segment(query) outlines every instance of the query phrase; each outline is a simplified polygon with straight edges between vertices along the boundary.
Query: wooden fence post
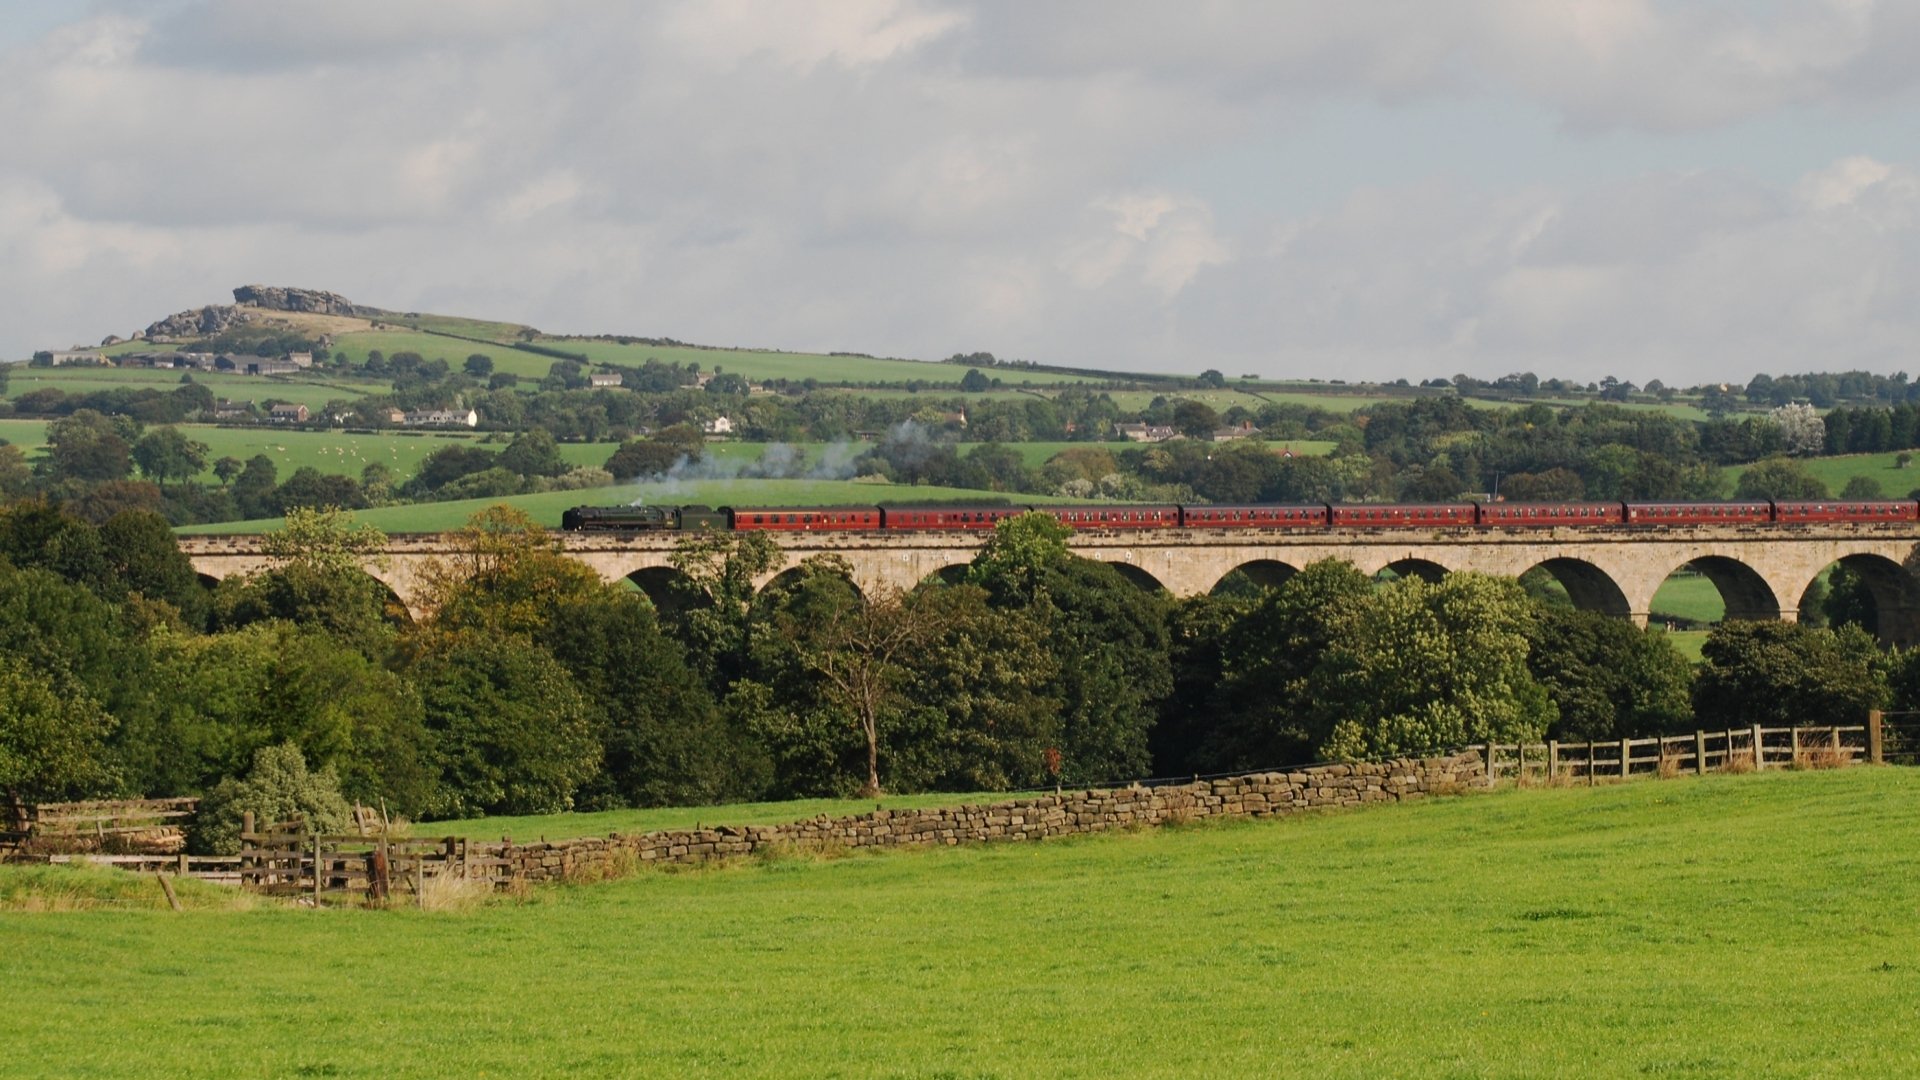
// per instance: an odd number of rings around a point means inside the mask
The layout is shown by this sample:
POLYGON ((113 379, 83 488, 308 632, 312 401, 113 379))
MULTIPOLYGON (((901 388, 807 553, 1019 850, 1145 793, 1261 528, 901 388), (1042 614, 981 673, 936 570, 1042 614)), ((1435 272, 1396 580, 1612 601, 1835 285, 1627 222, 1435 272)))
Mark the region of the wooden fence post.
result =
POLYGON ((1694 735, 1695 771, 1697 775, 1704 775, 1707 771, 1705 732, 1697 729, 1694 735))
POLYGON ((1755 771, 1762 771, 1765 767, 1764 736, 1762 726, 1756 723, 1752 727, 1751 736, 1755 771))
POLYGON ((257 848, 258 840, 254 836, 254 815, 251 811, 243 813, 242 834, 241 844, 243 853, 240 865, 241 883, 243 887, 251 885, 257 888, 263 883, 257 875, 249 875, 248 871, 257 865, 257 856, 250 854, 257 848))
POLYGON ((1497 771, 1496 746, 1491 737, 1485 745, 1485 768, 1487 775, 1487 783, 1489 787, 1493 787, 1497 777, 1497 771))
POLYGON ((318 909, 321 903, 322 883, 321 852, 321 840, 317 833, 313 835, 312 852, 313 884, 313 899, 315 908, 318 909))
POLYGON ((1596 763, 1595 742, 1590 738, 1586 745, 1586 769, 1589 786, 1593 786, 1597 783, 1596 772, 1596 763))
POLYGON ((1883 764, 1883 747, 1882 710, 1874 709, 1869 711, 1867 721, 1868 755, 1871 764, 1883 764))
POLYGON ((1557 778, 1559 767, 1559 745, 1557 740, 1547 740, 1547 780, 1550 784, 1557 778))
POLYGON ((1620 775, 1623 779, 1629 777, 1631 762, 1631 739, 1623 738, 1620 742, 1620 775))

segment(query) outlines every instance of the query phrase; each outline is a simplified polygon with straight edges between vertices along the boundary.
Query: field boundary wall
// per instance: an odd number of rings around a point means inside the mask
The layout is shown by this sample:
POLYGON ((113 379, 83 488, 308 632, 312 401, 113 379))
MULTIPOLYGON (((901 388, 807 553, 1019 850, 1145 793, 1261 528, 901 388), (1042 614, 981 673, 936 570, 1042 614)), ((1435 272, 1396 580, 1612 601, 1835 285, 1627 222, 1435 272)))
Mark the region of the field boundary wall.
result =
POLYGON ((767 825, 719 826, 514 845, 502 842, 501 854, 519 879, 531 883, 612 876, 625 864, 680 865, 772 852, 944 846, 986 842, 1020 842, 1223 818, 1264 818, 1318 809, 1415 800, 1485 788, 1485 754, 1469 751, 1447 756, 1326 765, 1169 785, 1086 790, 953 807, 879 810, 864 814, 767 825))

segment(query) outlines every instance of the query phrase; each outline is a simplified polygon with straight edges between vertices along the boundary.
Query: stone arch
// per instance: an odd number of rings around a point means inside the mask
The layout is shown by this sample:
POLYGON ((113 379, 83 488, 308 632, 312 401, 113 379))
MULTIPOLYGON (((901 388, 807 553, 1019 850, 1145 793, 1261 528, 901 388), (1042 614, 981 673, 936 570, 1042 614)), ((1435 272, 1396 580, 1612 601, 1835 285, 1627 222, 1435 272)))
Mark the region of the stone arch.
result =
POLYGON ((196 577, 201 587, 210 593, 216 589, 222 579, 216 576, 202 572, 196 572, 196 577))
POLYGON ((1117 561, 1110 561, 1105 564, 1114 569, 1129 582, 1146 591, 1167 591, 1163 583, 1151 573, 1129 562, 1117 561))
POLYGON ((409 625, 417 621, 424 613, 411 603, 388 577, 363 568, 361 572, 366 576, 378 584, 382 597, 383 612, 388 620, 397 625, 409 625))
POLYGON ((629 573, 622 579, 644 594, 657 611, 665 612, 712 605, 712 598, 702 590, 690 591, 679 586, 683 583, 691 584, 692 579, 682 571, 672 566, 651 566, 639 568, 629 573))
POLYGON ((917 588, 935 585, 955 585, 963 583, 968 572, 971 568, 971 563, 950 563, 924 576, 914 587, 917 588))
POLYGON ((1632 607, 1620 585, 1604 569, 1584 560, 1567 557, 1553 557, 1545 560, 1528 569, 1540 569, 1553 577, 1566 591, 1575 608, 1585 611, 1596 611, 1609 616, 1625 619, 1633 618, 1632 607))
POLYGON ((1730 620, 1774 620, 1782 618, 1782 606, 1774 590, 1760 573, 1742 561, 1727 556, 1707 555, 1695 558, 1683 565, 1698 572, 1709 580, 1718 591, 1725 605, 1725 619, 1730 620))
MULTIPOLYGON (((768 578, 758 589, 758 593, 765 594, 796 580, 809 569, 803 564, 786 568, 768 578)), ((867 590, 862 588, 859 582, 852 575, 837 575, 842 577, 856 593, 863 597, 867 596, 867 590)))
POLYGON ((1210 593, 1217 594, 1236 591, 1242 582, 1257 589, 1269 589, 1278 588, 1300 571, 1298 567, 1279 560, 1261 558, 1247 561, 1234 567, 1221 576, 1212 587, 1210 593))
POLYGON ((1383 569, 1391 571, 1399 577, 1416 577, 1430 584, 1438 584, 1449 571, 1447 567, 1430 560, 1414 557, 1407 557, 1386 565, 1383 569))
MULTIPOLYGON (((1836 562, 1857 574, 1864 583, 1873 602, 1878 636, 1882 644, 1904 648, 1920 643, 1920 580, 1913 572, 1892 559, 1871 552, 1842 555, 1836 562)), ((1802 607, 1813 587, 1814 580, 1810 579, 1799 599, 1802 607)))

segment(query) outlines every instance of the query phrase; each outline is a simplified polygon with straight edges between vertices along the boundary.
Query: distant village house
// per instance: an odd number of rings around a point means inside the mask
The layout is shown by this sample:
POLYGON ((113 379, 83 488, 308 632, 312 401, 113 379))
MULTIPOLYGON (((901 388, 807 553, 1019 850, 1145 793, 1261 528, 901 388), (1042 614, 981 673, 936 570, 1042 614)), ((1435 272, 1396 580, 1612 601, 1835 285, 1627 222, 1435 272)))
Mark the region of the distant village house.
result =
POLYGON ((1163 425, 1151 425, 1142 423, 1117 424, 1118 432, 1132 442, 1161 442, 1175 438, 1178 433, 1174 427, 1163 425))
POLYGON ((474 409, 450 410, 422 410, 402 414, 402 422, 408 426, 433 427, 453 427, 457 426, 476 427, 478 423, 477 413, 474 409))

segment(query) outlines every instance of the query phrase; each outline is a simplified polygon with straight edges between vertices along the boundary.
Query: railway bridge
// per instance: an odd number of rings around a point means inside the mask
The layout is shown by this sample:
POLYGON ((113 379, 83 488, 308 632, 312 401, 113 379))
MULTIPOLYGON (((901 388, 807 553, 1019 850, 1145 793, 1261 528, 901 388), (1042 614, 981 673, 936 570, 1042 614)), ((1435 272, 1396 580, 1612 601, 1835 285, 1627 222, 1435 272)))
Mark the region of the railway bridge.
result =
MULTIPOLYGON (((1468 570, 1514 577, 1538 567, 1559 580, 1577 606, 1646 624, 1654 593, 1675 569, 1692 567, 1713 582, 1725 601, 1727 618, 1794 620, 1803 595, 1826 566, 1839 561, 1860 574, 1874 598, 1884 641, 1905 647, 1920 641, 1920 522, 1577 527, 1314 528, 1295 531, 1230 529, 1082 530, 1068 540, 1076 554, 1112 564, 1137 583, 1183 595, 1208 593, 1236 570, 1260 584, 1276 584, 1313 561, 1344 558, 1369 575, 1386 569, 1436 580, 1446 572, 1468 570)), ((981 532, 835 532, 769 533, 786 555, 785 564, 760 582, 761 586, 813 554, 834 553, 848 560, 860 589, 911 588, 932 576, 970 562, 987 537, 981 532)), ((564 552, 611 581, 626 579, 656 596, 675 572, 669 564, 677 534, 615 534, 560 534, 564 552)), ((393 535, 383 565, 367 568, 410 607, 421 569, 431 560, 452 553, 451 538, 441 534, 393 535)), ((216 579, 269 566, 256 535, 181 537, 181 546, 203 578, 216 579)))

